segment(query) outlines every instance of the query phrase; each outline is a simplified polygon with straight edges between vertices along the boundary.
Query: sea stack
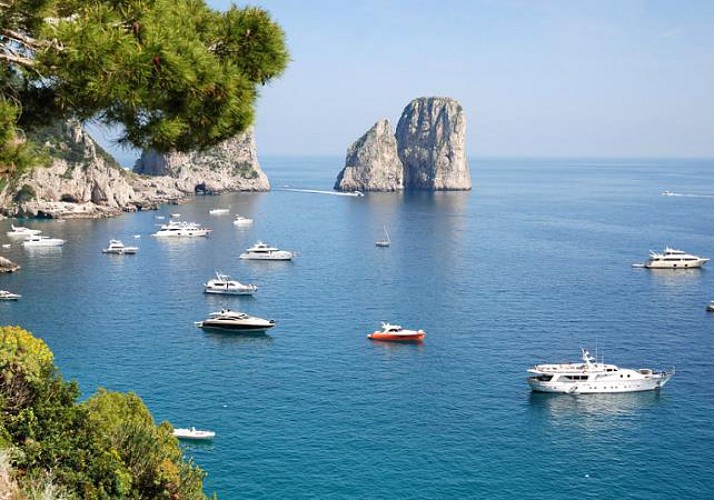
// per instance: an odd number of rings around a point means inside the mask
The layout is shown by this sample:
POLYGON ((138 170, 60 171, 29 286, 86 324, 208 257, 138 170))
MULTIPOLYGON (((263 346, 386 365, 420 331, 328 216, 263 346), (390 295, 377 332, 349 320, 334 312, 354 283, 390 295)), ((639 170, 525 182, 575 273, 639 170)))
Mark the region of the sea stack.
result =
POLYGON ((350 146, 347 152, 345 166, 338 176, 333 189, 341 191, 397 191, 403 189, 403 166, 398 156, 396 140, 391 125, 387 119, 382 119, 350 146))
POLYGON ((404 166, 404 174, 405 189, 416 190, 470 190, 472 187, 465 147, 466 118, 462 107, 455 99, 436 97, 415 99, 405 107, 397 126, 396 135, 399 157, 404 166))

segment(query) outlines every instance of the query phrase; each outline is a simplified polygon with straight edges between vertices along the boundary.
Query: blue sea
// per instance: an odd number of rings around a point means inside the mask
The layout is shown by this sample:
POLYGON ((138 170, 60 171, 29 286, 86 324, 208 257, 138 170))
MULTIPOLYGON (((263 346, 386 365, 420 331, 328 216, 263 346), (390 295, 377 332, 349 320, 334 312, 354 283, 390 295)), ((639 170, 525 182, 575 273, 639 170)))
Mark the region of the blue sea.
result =
MULTIPOLYGON (((714 318, 704 307, 714 296, 714 269, 655 272, 631 266, 667 245, 714 258, 714 160, 471 159, 473 192, 376 193, 357 198, 283 190, 302 189, 330 190, 343 163, 342 158, 263 158, 274 191, 199 197, 185 204, 103 220, 20 221, 68 241, 63 248, 29 252, 16 243, 0 253, 23 266, 21 272, 0 276, 0 287, 24 295, 17 303, 0 302, 0 324, 20 324, 48 343, 65 378, 76 379, 87 396, 100 387, 138 393, 158 421, 216 431, 214 443, 186 445, 186 454, 208 473, 204 490, 221 498, 552 498, 712 498, 714 491, 714 318), (676 375, 663 391, 612 395, 542 395, 529 392, 526 369, 538 362, 578 361, 582 346, 623 367, 676 368, 676 375), (193 324, 223 306, 276 320, 277 326, 262 338, 205 333, 193 324), (149 236, 173 211, 215 229, 208 239, 162 241, 149 236), (204 296, 201 285, 218 270, 260 287, 254 298, 204 296), (428 332, 421 346, 370 342, 365 335, 378 328, 382 320, 428 332), (244 262, 237 255, 259 239, 298 253, 294 262, 244 262), (112 237, 141 248, 136 256, 109 256, 99 252, 112 237), (235 212, 256 219, 252 228, 237 228, 231 223, 235 212), (391 248, 376 248, 385 226, 390 230, 391 248), (228 217, 207 214, 216 207, 231 208, 228 217)), ((0 242, 5 243, 10 220, 0 221, 0 242)))

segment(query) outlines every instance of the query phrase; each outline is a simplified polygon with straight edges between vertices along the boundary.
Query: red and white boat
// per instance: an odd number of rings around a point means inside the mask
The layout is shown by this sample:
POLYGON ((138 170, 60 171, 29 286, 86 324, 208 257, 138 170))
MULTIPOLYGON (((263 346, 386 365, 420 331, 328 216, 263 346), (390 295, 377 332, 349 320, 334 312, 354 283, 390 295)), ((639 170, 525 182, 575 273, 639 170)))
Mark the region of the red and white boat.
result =
POLYGON ((378 331, 368 334, 368 338, 372 340, 406 342, 421 342, 425 337, 425 332, 422 330, 414 330, 404 329, 399 325, 382 322, 382 329, 378 331))

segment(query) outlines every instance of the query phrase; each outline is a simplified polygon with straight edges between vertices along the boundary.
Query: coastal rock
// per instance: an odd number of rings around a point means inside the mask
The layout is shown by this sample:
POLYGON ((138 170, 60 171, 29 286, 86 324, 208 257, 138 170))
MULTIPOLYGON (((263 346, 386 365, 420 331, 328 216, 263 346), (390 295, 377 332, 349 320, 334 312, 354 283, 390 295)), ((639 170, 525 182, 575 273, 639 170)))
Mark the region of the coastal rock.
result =
POLYGON ((261 169, 258 161, 256 145, 252 129, 206 150, 187 153, 172 152, 168 153, 159 153, 155 151, 145 151, 137 161, 133 169, 135 173, 150 176, 166 176, 173 179, 175 188, 186 193, 193 193, 198 189, 214 193, 226 191, 270 191, 270 185, 267 177, 261 169))
POLYGON ((20 265, 16 264, 8 259, 0 256, 0 273, 7 273, 14 272, 20 269, 20 265))
POLYGON ((391 125, 386 119, 382 119, 350 146, 347 152, 345 166, 338 176, 334 189, 341 191, 397 191, 403 189, 403 166, 397 154, 397 145, 391 125))
POLYGON ((465 147, 466 118, 462 106, 455 100, 450 98, 431 97, 415 99, 405 108, 397 125, 396 136, 399 157, 404 166, 404 181, 406 189, 421 190, 470 190, 472 186, 465 147))

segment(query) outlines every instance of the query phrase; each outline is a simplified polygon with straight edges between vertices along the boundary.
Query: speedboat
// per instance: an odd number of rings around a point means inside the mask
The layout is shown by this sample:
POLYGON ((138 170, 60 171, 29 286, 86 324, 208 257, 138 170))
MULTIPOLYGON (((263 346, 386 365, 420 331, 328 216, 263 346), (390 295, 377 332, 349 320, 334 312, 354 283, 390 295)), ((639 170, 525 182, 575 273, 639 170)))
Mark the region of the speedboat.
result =
POLYGON ((13 293, 6 290, 0 290, 0 300, 7 300, 7 301, 20 299, 22 296, 19 294, 13 293))
POLYGON ((249 316, 248 314, 238 311, 232 311, 228 308, 223 310, 211 313, 208 319, 195 323, 197 327, 207 330, 217 330, 238 333, 261 333, 275 326, 274 320, 268 320, 256 317, 249 316))
POLYGON ((225 208, 217 208, 209 210, 209 214, 212 215, 223 215, 229 213, 229 209, 225 208))
POLYGON ((650 255, 646 262, 643 264, 645 268, 652 269, 679 269, 700 268, 710 260, 709 259, 686 253, 686 252, 668 247, 665 247, 664 251, 660 253, 650 250, 650 255))
POLYGON ((173 435, 179 439, 196 440, 210 440, 214 438, 216 433, 212 431, 204 430, 199 430, 194 427, 189 428, 177 428, 173 430, 173 435))
POLYGON ((284 261, 291 260, 294 255, 292 252, 284 250, 280 250, 265 243, 259 241, 251 247, 247 249, 244 253, 240 254, 239 258, 245 260, 277 260, 284 261))
POLYGON ((242 216, 238 214, 236 214, 236 216, 233 222, 234 225, 239 226, 245 226, 249 225, 253 223, 253 219, 247 218, 242 216))
POLYGON ((27 238, 27 237, 40 234, 42 232, 41 230, 26 228, 27 227, 17 226, 11 225, 12 230, 7 232, 6 234, 11 237, 20 237, 27 238))
POLYGON ((107 248, 102 249, 102 253, 109 254, 116 254, 120 255, 129 254, 136 254, 138 251, 138 247, 132 246, 126 246, 119 240, 111 239, 107 248))
POLYGON ((674 193, 668 190, 665 190, 661 192, 662 196, 674 196, 674 193))
POLYGON ((159 237, 207 237, 212 230, 208 228, 203 228, 200 224, 192 222, 170 220, 167 224, 163 224, 157 232, 152 234, 152 236, 159 237))
POLYGON ((23 246, 27 248, 40 247, 54 247, 61 246, 66 242, 63 239, 47 237, 47 236, 34 235, 29 237, 23 241, 23 246))
POLYGON ((367 337, 372 340, 406 342, 421 342, 425 337, 425 332, 422 330, 414 330, 404 329, 399 325, 382 322, 382 329, 367 335, 367 337))
POLYGON ((709 302, 706 307, 706 311, 710 312, 714 312, 714 300, 713 300, 709 302))
POLYGON ((216 277, 207 281, 204 285, 204 292, 212 294, 237 295, 251 295, 256 291, 258 287, 252 284, 243 284, 235 280, 232 280, 229 275, 216 272, 216 277))
POLYGON ((582 349, 582 363, 539 364, 527 370, 534 375, 526 379, 533 391, 538 392, 569 393, 573 394, 598 393, 612 393, 633 392, 654 390, 662 388, 675 373, 674 368, 670 372, 653 370, 648 368, 634 369, 620 368, 614 365, 596 361, 587 350, 582 349))

